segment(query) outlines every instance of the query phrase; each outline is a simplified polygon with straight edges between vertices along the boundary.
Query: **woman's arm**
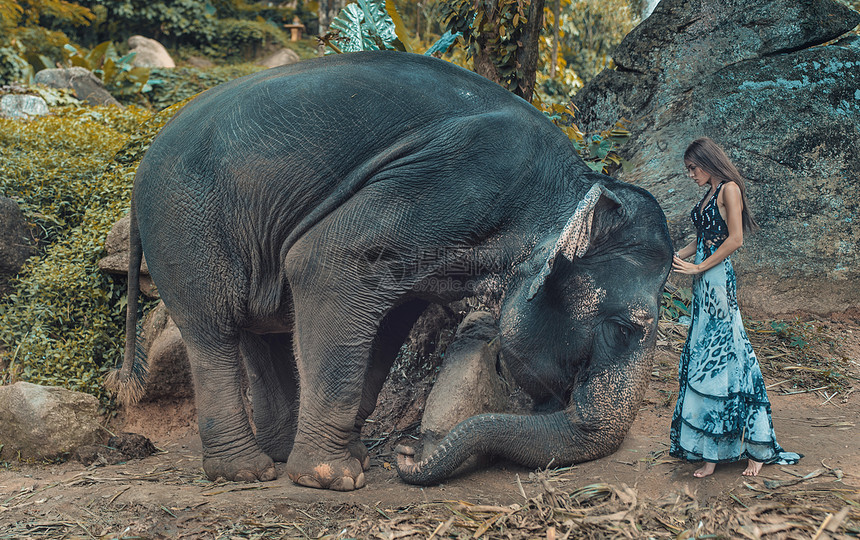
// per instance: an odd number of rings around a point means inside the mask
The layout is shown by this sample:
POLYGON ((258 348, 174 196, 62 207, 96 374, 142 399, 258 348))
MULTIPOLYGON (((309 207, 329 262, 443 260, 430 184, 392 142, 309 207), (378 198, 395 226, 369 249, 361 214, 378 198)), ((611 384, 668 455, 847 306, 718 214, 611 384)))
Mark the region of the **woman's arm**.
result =
POLYGON ((695 239, 689 243, 684 247, 675 252, 676 256, 682 259, 685 259, 695 254, 696 250, 696 241, 695 239))
POLYGON ((675 257, 673 261, 673 270, 683 274, 696 274, 706 271, 720 263, 743 245, 742 207, 743 203, 739 187, 733 182, 727 182, 719 194, 726 212, 725 218, 728 229, 728 236, 714 253, 699 264, 692 264, 675 257))

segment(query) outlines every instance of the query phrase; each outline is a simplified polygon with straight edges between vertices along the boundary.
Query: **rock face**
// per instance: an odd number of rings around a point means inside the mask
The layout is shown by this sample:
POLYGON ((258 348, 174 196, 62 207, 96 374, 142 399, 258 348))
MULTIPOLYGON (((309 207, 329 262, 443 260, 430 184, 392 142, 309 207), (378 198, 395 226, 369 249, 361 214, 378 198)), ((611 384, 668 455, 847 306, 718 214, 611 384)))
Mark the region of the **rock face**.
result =
POLYGON ((0 117, 15 118, 21 118, 26 119, 32 117, 43 116, 49 113, 48 106, 44 99, 38 96, 15 94, 10 94, 0 97, 0 117))
MULTIPOLYGON (((468 314, 458 328, 455 339, 447 348, 442 366, 427 400, 421 424, 423 455, 429 455, 441 439, 458 423, 470 417, 487 412, 510 412, 512 405, 509 399, 511 385, 497 370, 497 359, 499 350, 498 331, 494 317, 488 313, 479 311, 468 314)), ((467 462, 466 467, 473 465, 467 462)))
POLYGON ((0 387, 0 459, 7 460, 15 458, 40 460, 61 457, 81 446, 95 444, 101 441, 104 432, 100 426, 102 419, 98 413, 99 401, 93 396, 56 387, 45 387, 19 381, 15 385, 0 387))
POLYGON ((630 120, 631 138, 619 151, 633 165, 618 177, 652 191, 665 211, 676 246, 680 247, 695 236, 688 212, 704 195, 683 172, 683 151, 693 139, 707 135, 722 145, 746 179, 751 208, 763 230, 745 237, 745 245, 732 257, 739 277, 739 295, 742 307, 760 315, 777 315, 799 310, 822 314, 860 308, 860 208, 856 195, 860 186, 860 40, 856 35, 826 46, 817 46, 839 37, 860 23, 860 15, 831 0, 810 0, 788 3, 759 0, 661 0, 651 16, 629 34, 614 53, 616 69, 603 71, 574 97, 579 128, 595 134, 622 118, 630 120))
POLYGON ((8 292, 8 282, 10 277, 17 275, 27 258, 31 256, 34 251, 29 242, 29 237, 26 223, 17 204, 12 199, 0 196, 0 297, 8 292))
MULTIPOLYGON (((128 274, 129 256, 129 238, 130 216, 125 216, 116 222, 109 233, 105 243, 106 256, 98 261, 98 267, 104 272, 123 275, 128 274)), ((140 290, 147 296, 151 298, 158 298, 158 292, 149 274, 144 256, 140 270, 140 290)))
POLYGON ((191 377, 187 351, 178 328, 170 317, 164 303, 160 302, 156 308, 151 311, 143 321, 142 336, 142 347, 145 352, 148 372, 145 392, 141 401, 189 399, 194 397, 193 383, 191 377))
POLYGON ((128 38, 128 44, 131 49, 130 52, 137 53, 132 61, 132 65, 139 67, 164 68, 175 68, 175 63, 163 45, 157 41, 140 35, 135 35, 128 38))
POLYGON ((34 79, 36 83, 43 84, 55 88, 68 88, 73 89, 77 98, 94 106, 121 106, 117 100, 106 90, 102 82, 90 71, 81 67, 72 67, 70 68, 47 69, 37 72, 34 79))
POLYGON ((257 62, 257 64, 268 68, 292 64, 299 62, 301 59, 295 51, 287 48, 283 48, 264 58, 257 62))

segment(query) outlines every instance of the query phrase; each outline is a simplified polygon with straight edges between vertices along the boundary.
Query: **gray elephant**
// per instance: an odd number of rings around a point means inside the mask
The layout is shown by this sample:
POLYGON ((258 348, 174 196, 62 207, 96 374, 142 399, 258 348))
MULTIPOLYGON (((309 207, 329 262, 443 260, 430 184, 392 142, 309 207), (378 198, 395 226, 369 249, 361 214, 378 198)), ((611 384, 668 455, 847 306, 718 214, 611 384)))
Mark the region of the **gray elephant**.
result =
POLYGON ((427 483, 441 480, 469 452, 491 449, 525 465, 562 465, 603 456, 617 448, 634 418, 646 380, 656 332, 660 294, 670 267, 671 245, 663 213, 648 192, 589 171, 564 134, 531 105, 480 76, 435 58, 378 51, 328 57, 264 71, 215 87, 190 102, 159 132, 138 168, 133 191, 126 356, 119 377, 120 387, 133 381, 137 274, 142 254, 189 351, 206 475, 244 481, 275 479, 274 461, 286 461, 286 473, 297 484, 343 491, 363 487, 369 458, 359 436, 392 363, 411 326, 430 302, 447 303, 476 293, 498 296, 503 358, 518 383, 540 403, 542 414, 523 416, 479 416, 460 424, 427 461, 413 464, 404 451, 399 470, 406 481, 427 483), (240 385, 243 365, 250 383, 255 433, 245 411, 240 385))

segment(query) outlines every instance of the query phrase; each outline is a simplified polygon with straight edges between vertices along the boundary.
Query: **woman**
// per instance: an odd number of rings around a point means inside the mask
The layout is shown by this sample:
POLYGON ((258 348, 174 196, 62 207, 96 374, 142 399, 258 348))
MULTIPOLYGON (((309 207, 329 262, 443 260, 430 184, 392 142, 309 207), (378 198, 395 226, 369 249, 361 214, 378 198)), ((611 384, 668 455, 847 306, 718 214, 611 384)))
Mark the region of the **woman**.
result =
POLYGON ((756 477, 764 463, 794 464, 803 456, 783 451, 776 441, 771 418, 771 410, 760 368, 745 331, 737 302, 735 277, 729 256, 743 244, 744 231, 751 232, 758 227, 748 208, 743 179, 722 149, 710 138, 700 138, 691 143, 684 154, 684 162, 689 175, 699 187, 709 187, 704 197, 690 214, 697 231, 697 239, 676 252, 673 261, 673 271, 694 276, 693 287, 692 320, 679 365, 680 389, 670 431, 670 455, 694 462, 706 462, 692 474, 700 478, 712 475, 716 464, 747 459, 748 464, 742 475, 756 477), (683 260, 695 255, 694 264, 683 260))

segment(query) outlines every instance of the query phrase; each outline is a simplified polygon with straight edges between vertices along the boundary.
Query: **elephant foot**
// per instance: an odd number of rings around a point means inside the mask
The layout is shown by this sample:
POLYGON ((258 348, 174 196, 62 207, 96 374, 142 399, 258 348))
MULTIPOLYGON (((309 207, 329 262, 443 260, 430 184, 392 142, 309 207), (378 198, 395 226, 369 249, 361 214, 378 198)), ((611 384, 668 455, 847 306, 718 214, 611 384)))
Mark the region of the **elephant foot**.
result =
POLYGON ((262 482, 276 480, 277 474, 274 463, 270 457, 261 452, 253 456, 243 457, 203 457, 203 467, 208 478, 214 481, 219 478, 223 478, 229 481, 242 482, 262 482))
POLYGON ((290 479, 295 483, 302 486, 339 491, 350 491, 364 487, 366 482, 362 462, 346 452, 343 458, 322 454, 318 451, 314 452, 303 451, 306 449, 294 449, 287 463, 287 473, 290 479))
POLYGON ((367 448, 357 435, 355 438, 348 443, 347 448, 352 457, 359 461, 363 470, 366 471, 370 469, 370 457, 367 448))

